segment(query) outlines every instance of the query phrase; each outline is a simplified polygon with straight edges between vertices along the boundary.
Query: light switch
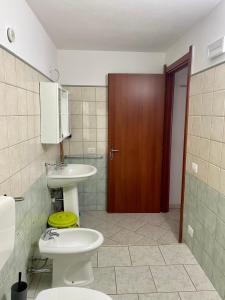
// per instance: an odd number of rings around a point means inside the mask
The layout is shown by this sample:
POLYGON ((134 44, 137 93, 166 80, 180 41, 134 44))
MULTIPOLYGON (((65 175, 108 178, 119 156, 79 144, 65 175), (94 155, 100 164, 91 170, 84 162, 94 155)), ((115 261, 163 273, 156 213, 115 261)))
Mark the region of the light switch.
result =
POLYGON ((197 164, 193 162, 192 163, 192 171, 197 174, 198 172, 198 164, 197 164))

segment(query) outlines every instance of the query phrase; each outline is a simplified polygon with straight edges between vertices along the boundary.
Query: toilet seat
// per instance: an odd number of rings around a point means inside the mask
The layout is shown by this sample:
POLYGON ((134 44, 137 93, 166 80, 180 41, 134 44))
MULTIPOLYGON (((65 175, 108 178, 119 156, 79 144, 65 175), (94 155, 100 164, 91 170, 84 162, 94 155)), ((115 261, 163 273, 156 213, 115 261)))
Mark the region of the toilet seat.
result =
POLYGON ((44 290, 39 293, 35 300, 76 300, 105 300, 111 300, 113 299, 101 292, 94 290, 85 288, 73 287, 60 287, 58 288, 53 288, 44 290))

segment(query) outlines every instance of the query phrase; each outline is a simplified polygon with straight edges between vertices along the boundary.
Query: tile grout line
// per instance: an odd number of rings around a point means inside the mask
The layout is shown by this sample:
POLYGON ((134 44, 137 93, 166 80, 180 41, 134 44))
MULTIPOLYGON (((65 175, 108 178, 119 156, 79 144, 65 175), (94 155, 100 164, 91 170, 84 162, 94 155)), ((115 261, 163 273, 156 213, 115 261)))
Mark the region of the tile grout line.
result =
MULTIPOLYGON (((186 269, 184 264, 182 264, 183 267, 190 280, 194 287, 196 291, 198 291, 192 279, 187 270, 188 269, 186 269)), ((197 263, 197 265, 198 265, 198 264, 197 263)))

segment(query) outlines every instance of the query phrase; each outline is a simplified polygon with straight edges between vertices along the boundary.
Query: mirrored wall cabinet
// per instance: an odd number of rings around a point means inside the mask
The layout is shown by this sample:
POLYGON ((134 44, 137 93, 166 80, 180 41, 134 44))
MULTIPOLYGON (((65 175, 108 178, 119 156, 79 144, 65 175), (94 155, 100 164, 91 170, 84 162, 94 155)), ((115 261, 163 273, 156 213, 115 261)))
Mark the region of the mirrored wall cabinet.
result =
POLYGON ((58 83, 48 82, 40 82, 40 90, 41 112, 41 143, 46 144, 57 144, 61 142, 70 135, 69 116, 68 91, 62 88, 58 83))

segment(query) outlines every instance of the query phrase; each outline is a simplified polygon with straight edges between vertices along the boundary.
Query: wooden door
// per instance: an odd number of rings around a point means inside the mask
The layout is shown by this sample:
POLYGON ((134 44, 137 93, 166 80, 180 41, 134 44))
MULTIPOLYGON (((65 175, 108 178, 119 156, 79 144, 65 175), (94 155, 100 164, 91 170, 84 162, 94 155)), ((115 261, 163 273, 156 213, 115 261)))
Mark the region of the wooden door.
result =
POLYGON ((109 112, 109 128, 108 157, 108 212, 160 212, 161 190, 162 157, 163 139, 164 111, 164 88, 165 84, 164 75, 154 74, 109 74, 108 78, 109 112))

